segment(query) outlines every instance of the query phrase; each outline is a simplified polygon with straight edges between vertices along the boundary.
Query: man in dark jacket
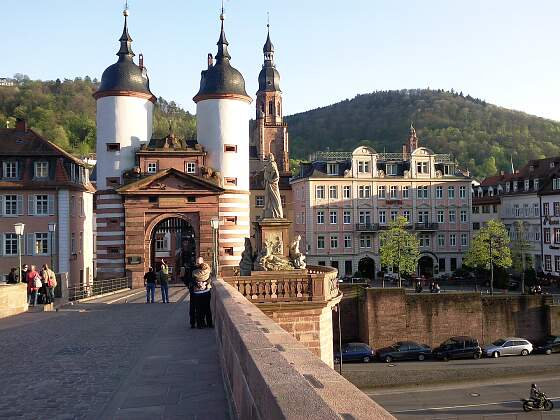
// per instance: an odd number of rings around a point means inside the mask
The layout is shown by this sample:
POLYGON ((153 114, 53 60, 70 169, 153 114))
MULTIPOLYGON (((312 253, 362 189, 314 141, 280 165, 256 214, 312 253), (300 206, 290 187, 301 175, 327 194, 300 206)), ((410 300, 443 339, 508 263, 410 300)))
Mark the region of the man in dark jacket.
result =
POLYGON ((146 289, 146 295, 147 303, 154 303, 155 298, 155 294, 156 280, 157 278, 153 268, 149 266, 149 270, 144 276, 145 283, 146 289))

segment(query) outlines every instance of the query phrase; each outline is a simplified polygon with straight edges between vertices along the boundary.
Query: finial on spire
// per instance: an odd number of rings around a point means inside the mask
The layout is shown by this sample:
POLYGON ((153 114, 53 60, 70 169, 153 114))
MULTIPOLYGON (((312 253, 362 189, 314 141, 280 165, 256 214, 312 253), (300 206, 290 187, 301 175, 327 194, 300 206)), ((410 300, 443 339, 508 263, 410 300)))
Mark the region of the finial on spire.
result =
POLYGON ((120 48, 117 55, 121 57, 127 56, 134 57, 134 54, 131 48, 132 39, 129 34, 128 30, 128 26, 127 19, 129 15, 128 0, 125 5, 125 8, 123 12, 124 20, 124 25, 123 32, 119 40, 121 44, 120 48))
POLYGON ((225 59, 229 60, 231 57, 229 53, 227 48, 229 44, 226 38, 224 27, 225 14, 224 11, 224 4, 223 0, 222 1, 222 7, 220 16, 221 24, 221 30, 220 37, 217 44, 218 46, 218 52, 215 57, 216 59, 216 63, 220 63, 221 61, 225 59))
POLYGON ((267 39, 263 48, 263 52, 265 56, 265 61, 271 62, 273 61, 274 47, 271 41, 270 36, 270 14, 271 13, 267 12, 267 39))
POLYGON ((270 12, 267 12, 267 27, 269 31, 270 25, 270 12))
POLYGON ((128 0, 126 0, 125 3, 125 7, 123 11, 123 15, 126 17, 130 16, 129 15, 129 11, 128 0))

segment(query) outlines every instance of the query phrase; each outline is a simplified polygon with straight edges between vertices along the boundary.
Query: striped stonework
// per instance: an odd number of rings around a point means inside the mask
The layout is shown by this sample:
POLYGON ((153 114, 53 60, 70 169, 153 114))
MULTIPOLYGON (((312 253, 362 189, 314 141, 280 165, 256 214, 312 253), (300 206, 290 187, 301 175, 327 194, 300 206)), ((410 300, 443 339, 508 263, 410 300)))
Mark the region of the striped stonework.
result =
POLYGON ((96 230, 97 234, 96 249, 97 275, 97 279, 121 277, 125 275, 125 256, 124 252, 125 236, 124 223, 125 219, 124 214, 124 206, 121 196, 110 190, 98 191, 95 195, 96 230))
POLYGON ((219 261, 221 266, 238 266, 244 249, 244 239, 250 237, 250 196, 248 191, 238 191, 228 190, 219 197, 219 214, 220 224, 218 240, 219 250, 219 261), (231 248, 233 248, 233 255, 230 255, 231 248))

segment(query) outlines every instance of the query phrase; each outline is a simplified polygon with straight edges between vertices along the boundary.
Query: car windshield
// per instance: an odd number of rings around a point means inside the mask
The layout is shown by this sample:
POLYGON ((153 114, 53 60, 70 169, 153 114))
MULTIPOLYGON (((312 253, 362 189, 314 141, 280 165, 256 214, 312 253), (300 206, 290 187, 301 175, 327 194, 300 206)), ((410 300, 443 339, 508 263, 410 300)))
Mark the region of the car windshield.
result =
POLYGON ((557 339, 559 338, 554 336, 550 336, 546 338, 545 341, 546 344, 550 344, 560 341, 557 339))
POLYGON ((492 344, 496 346, 502 346, 505 342, 505 340, 501 339, 494 341, 492 344))

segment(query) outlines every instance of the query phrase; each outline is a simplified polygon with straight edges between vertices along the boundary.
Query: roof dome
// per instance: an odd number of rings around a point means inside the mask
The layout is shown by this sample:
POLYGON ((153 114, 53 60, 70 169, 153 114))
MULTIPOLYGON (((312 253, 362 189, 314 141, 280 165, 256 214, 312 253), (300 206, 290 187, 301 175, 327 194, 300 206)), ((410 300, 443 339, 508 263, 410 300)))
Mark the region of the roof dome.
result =
POLYGON ((231 57, 227 48, 229 44, 225 35, 223 21, 223 13, 221 17, 222 23, 220 37, 218 43, 218 52, 216 56, 216 64, 212 63, 210 55, 209 66, 207 70, 202 71, 199 91, 193 99, 196 102, 209 98, 222 95, 236 95, 244 98, 249 101, 251 100, 245 89, 245 81, 241 73, 230 64, 231 57))
POLYGON ((128 11, 124 11, 125 20, 123 34, 119 40, 121 45, 117 55, 119 58, 117 62, 106 69, 103 73, 99 87, 93 97, 97 98, 105 96, 110 96, 111 93, 118 94, 118 92, 132 92, 147 96, 150 100, 155 101, 155 97, 150 90, 149 83, 149 79, 145 68, 135 64, 133 60, 134 54, 131 48, 132 39, 129 34, 127 24, 128 11))
POLYGON ((274 66, 270 66, 264 65, 260 72, 258 77, 259 87, 259 92, 268 91, 281 91, 280 86, 280 75, 278 71, 274 66))

